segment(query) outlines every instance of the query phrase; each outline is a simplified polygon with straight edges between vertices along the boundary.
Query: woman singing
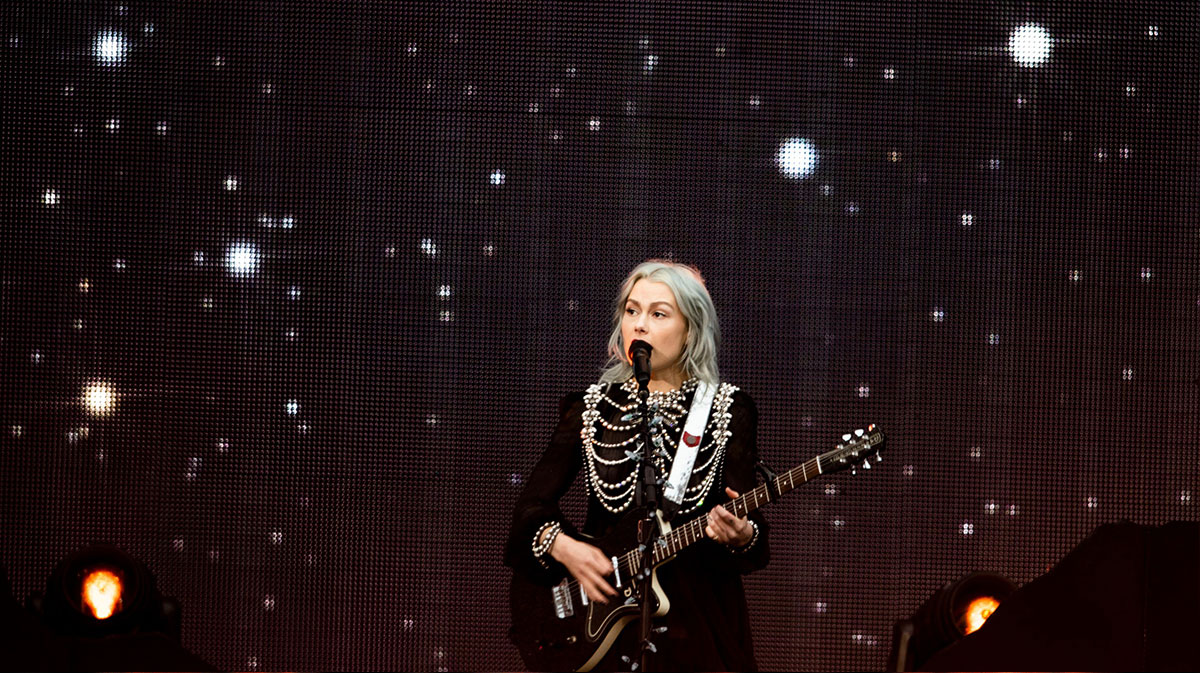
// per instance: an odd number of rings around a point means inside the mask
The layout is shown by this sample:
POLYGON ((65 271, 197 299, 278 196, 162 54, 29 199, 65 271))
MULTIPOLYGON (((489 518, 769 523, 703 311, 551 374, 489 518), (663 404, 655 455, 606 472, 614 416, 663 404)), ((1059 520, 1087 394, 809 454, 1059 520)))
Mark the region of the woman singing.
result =
MULTIPOLYGON (((628 452, 636 447, 639 426, 623 418, 636 404, 637 387, 627 349, 637 339, 651 345, 650 406, 661 414, 660 436, 667 456, 655 457, 660 475, 669 479, 662 500, 675 528, 697 517, 707 517, 704 539, 683 549, 675 559, 658 567, 658 581, 670 604, 669 612, 654 623, 668 628, 652 637, 658 652, 651 659, 651 670, 756 670, 755 660, 741 575, 763 568, 769 560, 767 524, 758 510, 741 519, 719 506, 755 486, 757 411, 750 397, 733 385, 719 382, 717 366, 718 323, 713 302, 697 269, 658 259, 639 264, 623 282, 618 296, 609 345, 610 363, 597 384, 563 399, 558 427, 517 503, 504 561, 517 572, 532 576, 566 569, 593 601, 620 600, 613 586, 613 563, 601 550, 585 541, 564 517, 558 503, 582 469, 588 490, 587 518, 582 532, 594 537, 607 535, 632 510, 639 476, 628 452), (680 442, 686 426, 689 442, 680 442)), ((597 670, 629 669, 618 656, 639 660, 637 622, 624 630, 597 670)))

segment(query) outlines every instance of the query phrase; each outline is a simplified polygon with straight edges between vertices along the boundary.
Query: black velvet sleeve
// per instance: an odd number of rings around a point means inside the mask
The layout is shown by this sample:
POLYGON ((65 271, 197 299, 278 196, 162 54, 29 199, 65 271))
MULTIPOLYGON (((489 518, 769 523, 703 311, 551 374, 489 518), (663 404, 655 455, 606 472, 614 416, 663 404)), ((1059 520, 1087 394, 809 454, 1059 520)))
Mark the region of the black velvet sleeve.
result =
MULTIPOLYGON (((564 533, 578 538, 577 531, 564 517, 559 507, 559 500, 573 484, 582 464, 582 445, 581 434, 584 403, 582 392, 564 397, 560 404, 560 421, 544 454, 534 468, 514 508, 512 524, 505 550, 504 563, 531 578, 544 577, 548 572, 532 554, 533 536, 542 525, 555 520, 562 524, 564 533)), ((546 557, 552 568, 559 565, 546 557)))
MULTIPOLYGON (((757 428, 758 416, 756 406, 751 397, 739 389, 734 395, 730 410, 732 416, 728 428, 731 432, 726 449, 725 479, 728 486, 743 495, 757 486, 755 467, 758 461, 757 438, 757 428)), ((762 509, 750 513, 749 517, 759 527, 759 535, 752 547, 741 553, 729 551, 734 565, 742 575, 764 568, 769 563, 769 525, 763 515, 762 509)))

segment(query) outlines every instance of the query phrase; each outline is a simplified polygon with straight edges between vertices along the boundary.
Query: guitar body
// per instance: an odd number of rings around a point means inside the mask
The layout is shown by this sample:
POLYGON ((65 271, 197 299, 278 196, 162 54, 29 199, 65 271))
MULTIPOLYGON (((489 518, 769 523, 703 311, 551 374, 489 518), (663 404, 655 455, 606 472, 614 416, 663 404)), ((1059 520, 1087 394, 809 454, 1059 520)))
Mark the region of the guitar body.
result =
MULTIPOLYGON (((565 575, 551 582, 536 582, 518 573, 514 573, 510 591, 511 626, 510 637, 530 671, 589 671, 603 659, 626 626, 640 617, 641 606, 634 578, 622 571, 618 587, 612 574, 607 579, 619 592, 605 604, 583 600, 581 587, 565 575)), ((599 538, 582 536, 582 540, 599 548, 609 557, 620 557, 637 547, 637 526, 644 516, 639 512, 631 512, 606 536, 599 538)), ((659 586, 656 570, 652 576, 655 616, 665 615, 669 609, 669 601, 659 586)))

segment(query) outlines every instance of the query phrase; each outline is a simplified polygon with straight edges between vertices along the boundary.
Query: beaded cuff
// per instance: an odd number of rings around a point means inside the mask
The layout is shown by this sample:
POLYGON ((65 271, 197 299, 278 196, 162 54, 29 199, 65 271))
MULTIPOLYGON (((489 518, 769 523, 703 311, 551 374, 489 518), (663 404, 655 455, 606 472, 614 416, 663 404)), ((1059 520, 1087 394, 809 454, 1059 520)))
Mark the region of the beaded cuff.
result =
POLYGON ((535 557, 544 568, 550 568, 545 558, 555 541, 558 535, 561 531, 561 523, 555 521, 551 521, 544 524, 537 530, 533 538, 532 552, 535 557), (545 540, 541 539, 545 534, 545 540))
POLYGON ((737 554, 742 554, 747 552, 752 548, 753 548, 759 538, 759 528, 755 521, 748 518, 748 522, 751 526, 753 530, 752 537, 750 541, 744 545, 736 548, 732 547, 730 549, 731 552, 737 554))

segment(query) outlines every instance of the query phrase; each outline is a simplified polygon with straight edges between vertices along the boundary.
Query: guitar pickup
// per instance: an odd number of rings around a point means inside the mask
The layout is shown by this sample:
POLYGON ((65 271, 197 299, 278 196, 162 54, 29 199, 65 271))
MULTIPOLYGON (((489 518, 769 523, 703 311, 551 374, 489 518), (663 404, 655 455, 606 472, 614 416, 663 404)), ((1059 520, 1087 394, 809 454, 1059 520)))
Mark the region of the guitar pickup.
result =
POLYGON ((570 594, 568 578, 564 578, 561 583, 553 588, 552 591, 556 614, 559 619, 565 619, 574 615, 573 604, 572 598, 570 594))

